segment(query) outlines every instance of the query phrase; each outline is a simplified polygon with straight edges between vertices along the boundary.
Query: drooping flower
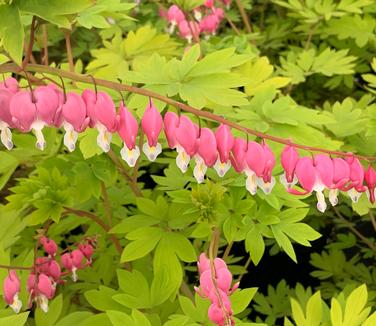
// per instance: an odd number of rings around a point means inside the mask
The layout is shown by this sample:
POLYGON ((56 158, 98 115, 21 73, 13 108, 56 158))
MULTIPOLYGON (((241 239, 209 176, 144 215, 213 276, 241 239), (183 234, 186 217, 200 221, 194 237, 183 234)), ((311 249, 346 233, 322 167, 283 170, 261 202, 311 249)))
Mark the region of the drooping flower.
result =
POLYGON ((365 180, 368 190, 367 189, 367 194, 369 197, 370 202, 373 204, 375 203, 375 198, 376 178, 376 172, 374 168, 370 165, 369 166, 365 173, 365 180))
POLYGON ((246 185, 247 190, 253 195, 255 195, 257 190, 257 178, 261 178, 263 174, 265 166, 266 159, 266 155, 263 147, 258 143, 254 141, 250 141, 247 145, 246 160, 247 166, 248 168, 244 170, 247 176, 246 185))
POLYGON ((163 120, 164 130, 165 135, 169 146, 171 149, 175 149, 177 145, 176 136, 176 129, 178 128, 180 119, 178 115, 176 113, 168 111, 165 115, 163 120))
POLYGON ((200 27, 198 23, 194 21, 190 21, 182 20, 178 25, 179 31, 179 35, 183 38, 187 40, 189 44, 192 43, 192 40, 198 38, 200 34, 200 27))
POLYGON ((236 172, 240 173, 244 172, 247 167, 246 159, 247 147, 247 143, 244 139, 240 138, 235 138, 234 143, 234 145, 232 149, 232 156, 230 156, 230 158, 232 165, 236 172))
POLYGON ((264 151, 265 162, 263 171, 261 177, 257 178, 257 185, 262 189, 265 194, 269 194, 272 190, 275 184, 275 179, 272 175, 272 172, 276 162, 275 158, 273 153, 265 141, 263 141, 262 146, 262 147, 264 151))
POLYGON ((13 147, 12 136, 10 128, 14 128, 15 126, 12 120, 12 116, 10 110, 10 101, 14 94, 6 88, 2 89, 0 87, 0 135, 1 141, 5 147, 10 151, 13 147))
POLYGON ((76 271, 80 268, 82 267, 81 264, 84 256, 81 250, 77 249, 75 250, 74 250, 70 253, 66 253, 61 256, 61 263, 62 263, 64 267, 72 273, 72 279, 75 283, 77 280, 77 276, 76 271))
POLYGON ((160 143, 158 142, 158 138, 163 126, 163 120, 161 115, 152 102, 151 98, 142 118, 141 123, 143 131, 147 138, 147 142, 143 143, 143 150, 144 154, 148 157, 149 161, 155 161, 158 155, 162 152, 162 148, 160 143))
POLYGON ((19 85, 17 80, 16 79, 12 77, 9 77, 5 79, 4 82, 0 82, 0 90, 5 90, 9 91, 14 94, 18 92, 19 90, 19 85))
MULTIPOLYGON (((200 31, 206 34, 207 36, 207 38, 211 36, 209 35, 215 35, 220 23, 220 19, 221 20, 214 12, 213 14, 207 15, 201 20, 199 25, 200 27, 200 31)), ((217 13, 220 14, 220 12, 217 13)))
POLYGON ((53 257, 56 255, 58 247, 55 241, 44 236, 40 239, 40 243, 42 244, 45 251, 48 254, 52 257, 53 257))
POLYGON ((169 30, 168 30, 171 35, 174 31, 176 26, 180 24, 180 22, 184 21, 185 20, 185 16, 182 10, 176 5, 173 5, 168 9, 167 14, 167 19, 170 24, 169 30))
POLYGON ((217 148, 219 156, 214 166, 214 168, 219 176, 222 177, 227 173, 231 166, 230 153, 234 144, 234 138, 231 132, 230 127, 222 123, 217 129, 215 133, 217 148))
POLYGON ((330 158, 325 155, 318 154, 314 158, 314 160, 309 157, 303 157, 298 160, 295 171, 296 175, 300 185, 304 190, 302 193, 292 188, 286 190, 290 193, 298 195, 303 195, 308 194, 315 190, 318 203, 317 201, 317 207, 320 212, 324 212, 327 206, 323 192, 325 188, 330 188, 332 184, 333 176, 333 164, 330 158))
POLYGON ((196 153, 198 149, 199 142, 198 141, 198 129, 189 118, 185 116, 181 116, 179 121, 179 125, 175 131, 176 145, 176 149, 178 153, 176 159, 176 163, 180 170, 184 173, 187 171, 190 160, 196 153))
POLYGON ((341 158, 334 158, 332 159, 333 165, 333 182, 332 186, 329 191, 329 200, 332 206, 334 206, 338 204, 338 191, 341 190, 345 190, 346 185, 350 180, 350 168, 348 162, 341 158))
POLYGON ((94 252, 94 249, 92 245, 88 244, 80 244, 78 248, 82 253, 89 263, 91 263, 92 259, 92 256, 94 252))
POLYGON ((281 164, 283 168, 285 173, 284 174, 280 176, 280 181, 285 187, 286 188, 290 188, 297 183, 297 179, 295 175, 295 171, 296 165, 299 159, 299 155, 297 151, 294 146, 286 145, 281 154, 281 164))
POLYGON ((48 305, 49 301, 54 297, 56 289, 51 280, 48 276, 42 273, 35 276, 35 274, 31 273, 27 281, 27 289, 30 294, 30 298, 36 301, 41 310, 48 313, 48 305))
POLYGON ((216 139, 214 133, 208 128, 201 128, 198 149, 195 158, 196 164, 193 172, 194 176, 198 183, 203 183, 205 175, 208 167, 212 167, 216 163, 218 155, 216 139))
POLYGON ((59 119, 58 125, 63 125, 65 131, 64 140, 64 144, 70 152, 74 151, 76 142, 78 137, 78 133, 84 131, 88 125, 91 119, 87 115, 87 111, 85 103, 80 95, 73 92, 66 93, 66 99, 61 108, 61 113, 59 119))
POLYGON ((212 268, 209 260, 203 252, 199 257, 198 266, 200 277, 200 287, 195 287, 195 291, 202 297, 207 298, 211 301, 211 305, 208 311, 208 316, 210 320, 218 325, 222 325, 225 320, 233 325, 233 317, 232 319, 233 312, 231 308, 231 303, 228 297, 238 288, 239 284, 237 282, 231 289, 232 275, 224 261, 219 258, 214 258, 214 265, 212 268), (212 269, 214 269, 215 275, 213 278, 212 274, 212 269))
POLYGON ((124 141, 124 145, 120 153, 122 157, 127 163, 130 167, 134 167, 140 155, 140 150, 136 143, 136 139, 138 132, 138 122, 131 113, 124 105, 121 101, 119 112, 119 125, 118 132, 120 136, 124 141))
POLYGON ((11 98, 10 103, 10 112, 12 116, 12 120, 15 125, 20 131, 25 133, 28 132, 32 129, 32 123, 36 120, 37 116, 37 111, 35 101, 31 92, 23 90, 18 92, 11 98))
POLYGON ((89 89, 85 89, 82 94, 82 97, 86 104, 87 109, 87 113, 90 119, 90 127, 96 127, 99 133, 97 139, 97 144, 104 152, 108 152, 110 149, 110 145, 112 137, 112 133, 116 131, 118 126, 118 121, 116 116, 116 112, 115 105, 111 97, 107 93, 99 91, 100 92, 94 92, 89 89))
POLYGON ((350 169, 350 175, 351 187, 347 192, 354 203, 356 203, 359 199, 363 191, 364 192, 365 192, 367 188, 363 186, 364 178, 364 169, 362 165, 358 159, 352 156, 351 157, 347 157, 346 160, 349 165, 350 169))
POLYGON ((4 279, 3 286, 3 296, 6 303, 13 309, 15 313, 19 313, 20 309, 21 311, 22 303, 18 297, 20 290, 20 280, 15 270, 10 270, 8 276, 4 279))

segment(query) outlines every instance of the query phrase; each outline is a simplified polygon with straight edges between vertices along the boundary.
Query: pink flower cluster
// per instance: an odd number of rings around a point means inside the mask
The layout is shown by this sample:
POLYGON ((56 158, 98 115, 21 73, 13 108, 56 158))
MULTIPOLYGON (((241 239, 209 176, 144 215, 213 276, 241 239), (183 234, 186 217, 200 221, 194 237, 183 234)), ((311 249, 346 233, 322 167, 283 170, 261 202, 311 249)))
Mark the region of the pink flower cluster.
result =
MULTIPOLYGON (((91 265, 91 261, 94 250, 94 240, 88 239, 83 243, 79 244, 78 249, 62 254, 60 258, 60 264, 57 260, 58 245, 54 241, 43 236, 39 241, 43 248, 46 255, 36 258, 34 264, 28 277, 26 286, 29 296, 28 308, 31 308, 33 301, 46 313, 48 310, 48 303, 55 295, 57 285, 64 283, 63 277, 71 273, 73 281, 77 280, 76 270, 82 269, 91 265), (62 272, 62 268, 65 268, 67 272, 62 272)), ((3 287, 3 296, 6 303, 17 313, 22 309, 22 303, 18 296, 21 290, 21 283, 16 271, 12 269, 4 280, 3 287)))
POLYGON ((375 203, 376 172, 370 164, 366 170, 362 165, 359 160, 350 153, 345 159, 341 158, 331 158, 327 155, 323 154, 318 154, 311 157, 300 157, 296 149, 291 146, 286 146, 281 155, 281 162, 285 172, 280 178, 281 183, 284 184, 288 192, 297 195, 302 195, 309 194, 315 191, 318 200, 317 207, 319 211, 324 212, 327 206, 323 192, 326 188, 329 192, 329 200, 332 206, 338 205, 338 195, 339 191, 347 192, 353 202, 357 202, 362 193, 365 191, 371 203, 375 203), (298 191, 292 187, 298 182, 303 191, 298 191))
POLYGON ((228 269, 226 264, 223 259, 217 258, 214 259, 214 277, 212 274, 212 269, 210 265, 210 261, 204 253, 202 253, 197 264, 198 266, 200 277, 200 287, 195 287, 195 291, 203 298, 208 298, 211 302, 208 312, 208 316, 211 321, 217 325, 221 326, 228 325, 230 326, 235 324, 232 318, 232 314, 231 303, 228 297, 238 288, 239 283, 234 284, 231 288, 232 280, 232 274, 228 269))
MULTIPOLYGON (((45 145, 42 129, 47 126, 61 127, 65 128, 64 143, 70 152, 74 150, 78 135, 89 126, 98 130, 97 144, 105 152, 109 151, 113 133, 117 132, 124 143, 120 154, 130 167, 134 167, 140 155, 140 150, 136 143, 139 127, 138 121, 121 101, 118 112, 112 99, 107 93, 101 91, 97 92, 87 89, 83 91, 82 95, 72 92, 65 94, 55 85, 39 86, 33 91, 19 90, 17 80, 10 78, 0 85, 0 122, 1 140, 6 148, 11 149, 13 147, 11 129, 17 129, 22 132, 34 131, 37 139, 36 146, 40 149, 44 149, 45 145)), ((276 161, 275 156, 266 142, 247 141, 233 136, 229 125, 221 124, 214 133, 210 128, 201 128, 185 115, 179 116, 173 112, 167 112, 163 118, 150 99, 141 121, 141 128, 147 139, 141 149, 150 161, 154 161, 162 151, 162 147, 158 140, 161 132, 164 131, 169 147, 177 151, 176 164, 184 174, 187 170, 192 158, 195 162, 193 174, 199 184, 203 182, 208 168, 213 167, 222 178, 232 166, 236 172, 246 174, 246 189, 254 196, 260 187, 266 195, 271 192, 276 182, 272 174, 276 161)), ((323 190, 328 189, 330 204, 336 205, 339 191, 347 192, 355 203, 362 193, 366 192, 371 202, 375 203, 376 170, 370 165, 366 170, 357 158, 350 153, 345 158, 331 158, 327 155, 319 154, 312 157, 300 157, 295 147, 287 145, 281 154, 281 163, 286 173, 279 179, 290 194, 303 195, 316 192, 319 210, 323 212, 327 207, 323 190), (294 187, 297 182, 304 191, 298 191, 294 187)))
MULTIPOLYGON (((214 0, 206 0, 203 5, 194 9, 192 13, 193 19, 188 19, 189 15, 185 14, 182 9, 175 5, 170 6, 166 12, 162 10, 160 14, 165 17, 169 24, 168 30, 171 35, 175 30, 177 26, 179 37, 186 39, 190 43, 202 34, 207 38, 216 33, 224 16, 224 12, 222 8, 216 5, 214 0)), ((225 5, 228 10, 231 0, 222 0, 221 2, 225 5)))

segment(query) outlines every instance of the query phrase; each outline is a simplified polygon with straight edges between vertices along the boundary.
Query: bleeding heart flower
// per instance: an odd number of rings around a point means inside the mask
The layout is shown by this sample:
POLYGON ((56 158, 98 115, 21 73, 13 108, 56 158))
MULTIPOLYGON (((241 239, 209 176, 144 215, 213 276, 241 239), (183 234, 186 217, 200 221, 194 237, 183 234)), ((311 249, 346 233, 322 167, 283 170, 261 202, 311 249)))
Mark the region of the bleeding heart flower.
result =
POLYGON ((332 159, 333 165, 333 184, 329 191, 329 200, 333 207, 334 206, 338 204, 338 190, 345 190, 346 185, 350 180, 350 168, 348 162, 341 158, 334 158, 332 159))
POLYGON ((376 172, 374 168, 370 165, 369 166, 366 172, 365 173, 365 181, 368 189, 367 194, 369 197, 370 202, 373 204, 375 203, 375 198, 376 178, 376 172))
POLYGON ((66 94, 66 99, 61 108, 61 113, 58 125, 62 124, 65 130, 64 140, 64 144, 70 152, 74 151, 76 142, 78 137, 78 133, 84 131, 88 125, 91 119, 87 115, 87 111, 85 103, 82 98, 82 97, 75 93, 71 92, 66 94))
POLYGON ((175 149, 177 145, 176 137, 175 135, 177 127, 178 129, 179 123, 179 116, 175 113, 170 111, 165 114, 163 122, 164 126, 164 130, 165 134, 168 144, 171 149, 175 149))
POLYGON ((246 185, 247 190, 253 195, 255 195, 257 190, 257 178, 262 178, 265 167, 266 157, 266 153, 261 145, 254 141, 250 141, 247 145, 246 159, 247 167, 245 170, 247 176, 246 185))
POLYGON ((264 167, 262 174, 262 177, 258 177, 256 181, 258 186, 262 189, 265 194, 269 194, 272 190, 275 184, 275 179, 272 175, 272 171, 276 163, 275 158, 273 153, 265 141, 263 141, 262 146, 262 147, 264 151, 264 156, 265 160, 264 167))
POLYGON ((285 172, 284 174, 280 176, 280 182, 284 185, 286 189, 290 188, 296 184, 298 180, 297 179, 295 175, 295 168, 297 163, 299 159, 299 155, 297 151, 294 146, 287 145, 283 150, 281 154, 281 163, 283 168, 285 172))
POLYGON ((209 35, 215 35, 220 23, 220 20, 217 15, 213 14, 211 14, 206 16, 200 21, 199 28, 200 26, 200 31, 206 34, 208 39, 209 35))
POLYGON ((81 268, 81 264, 84 256, 82 252, 80 250, 76 249, 77 250, 74 250, 70 253, 66 253, 61 256, 61 262, 65 268, 71 272, 72 274, 72 279, 75 283, 77 280, 77 275, 76 273, 77 269, 81 268))
POLYGON ((168 31, 171 35, 174 31, 176 26, 180 24, 179 23, 185 20, 185 16, 182 10, 176 5, 173 5, 168 9, 167 14, 167 19, 170 24, 170 26, 168 31))
POLYGON ((21 131, 25 133, 31 131, 33 122, 37 119, 37 110, 36 106, 35 101, 31 92, 29 91, 20 91, 14 95, 10 101, 10 111, 12 116, 12 120, 16 127, 21 131))
POLYGON ((231 132, 230 127, 222 123, 216 130, 215 134, 219 156, 214 166, 214 168, 219 176, 223 177, 231 167, 230 154, 232 149, 234 145, 234 138, 231 132))
POLYGON ((11 77, 4 79, 4 82, 0 82, 0 90, 5 90, 9 91, 14 94, 18 92, 19 90, 19 86, 18 82, 15 78, 11 77))
POLYGON ((179 31, 179 35, 187 40, 189 44, 191 43, 193 38, 198 38, 200 34, 200 28, 199 24, 193 21, 189 21, 183 20, 178 25, 179 31))
POLYGON ((91 263, 92 257, 94 250, 94 248, 89 244, 80 244, 78 248, 80 248, 79 249, 85 257, 89 263, 91 263))
POLYGON ((358 159, 352 156, 351 157, 347 157, 346 160, 349 165, 350 169, 350 175, 351 187, 347 192, 354 203, 356 203, 359 199, 361 195, 361 193, 366 191, 366 186, 365 188, 363 184, 364 178, 364 169, 362 165, 358 159))
POLYGON ((43 236, 40 240, 40 241, 43 246, 46 253, 53 257, 56 255, 58 247, 55 241, 47 238, 48 237, 43 236))
POLYGON ((118 132, 120 136, 124 141, 124 145, 120 153, 122 157, 127 163, 130 167, 134 167, 140 155, 140 150, 136 143, 136 139, 138 132, 138 122, 131 113, 124 105, 123 103, 120 103, 119 116, 119 125, 118 132))
POLYGON ((241 173, 247 168, 246 158, 247 148, 247 143, 244 139, 240 138, 235 138, 234 143, 234 145, 232 149, 232 155, 230 158, 232 165, 236 171, 236 172, 241 173))
POLYGON ((54 297, 56 289, 51 280, 48 276, 42 273, 36 277, 35 274, 31 273, 27 281, 27 289, 30 294, 31 299, 36 301, 41 310, 48 313, 48 302, 54 297))
POLYGON ((199 145, 197 153, 195 157, 196 164, 193 173, 198 183, 203 183, 205 175, 208 167, 212 167, 216 163, 218 155, 216 139, 214 133, 210 129, 206 128, 201 128, 200 134, 199 145))
POLYGON ((115 105, 111 97, 106 93, 100 91, 96 93, 89 89, 85 89, 82 94, 82 97, 86 104, 87 109, 87 113, 90 118, 90 127, 96 127, 99 133, 97 139, 97 144, 104 152, 108 152, 110 149, 110 145, 112 137, 112 133, 116 131, 118 126, 118 121, 116 116, 116 112, 115 105))
POLYGON ((18 296, 20 291, 20 279, 19 279, 15 270, 10 270, 8 276, 4 279, 3 286, 3 296, 6 303, 13 309, 15 313, 19 313, 21 309, 22 305, 22 303, 20 300, 18 296))
POLYGON ((13 98, 14 93, 5 88, 4 89, 0 88, 0 135, 1 141, 5 147, 10 151, 13 147, 12 136, 10 128, 14 128, 15 126, 12 120, 12 116, 10 110, 10 103, 12 96, 13 98))
POLYGON ((196 153, 198 149, 198 129, 189 118, 185 116, 181 116, 179 122, 179 126, 175 129, 176 147, 178 154, 176 158, 176 163, 180 170, 184 173, 187 171, 190 160, 196 153))
POLYGON ((155 161, 158 155, 162 152, 162 148, 160 143, 158 143, 158 138, 161 131, 163 127, 163 120, 161 115, 154 105, 150 99, 149 103, 142 118, 141 123, 143 131, 147 138, 147 142, 145 142, 143 146, 143 150, 144 154, 148 157, 149 161, 155 161))

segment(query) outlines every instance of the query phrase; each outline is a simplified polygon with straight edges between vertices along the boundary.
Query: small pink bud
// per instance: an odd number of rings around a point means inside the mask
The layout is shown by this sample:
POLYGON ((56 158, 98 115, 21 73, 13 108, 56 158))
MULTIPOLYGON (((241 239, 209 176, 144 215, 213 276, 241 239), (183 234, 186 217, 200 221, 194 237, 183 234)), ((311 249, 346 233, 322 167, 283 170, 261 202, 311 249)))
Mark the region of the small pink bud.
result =
POLYGON ((47 238, 48 237, 43 236, 40 240, 40 241, 43 246, 46 253, 53 257, 54 256, 56 255, 58 247, 55 241, 47 238))
POLYGON ((94 251, 93 247, 89 244, 80 244, 78 248, 89 262, 90 262, 94 251))
POLYGON ((370 202, 373 204, 375 203, 375 197, 376 179, 376 172, 374 168, 370 165, 369 166, 366 172, 365 173, 365 180, 368 190, 370 202))

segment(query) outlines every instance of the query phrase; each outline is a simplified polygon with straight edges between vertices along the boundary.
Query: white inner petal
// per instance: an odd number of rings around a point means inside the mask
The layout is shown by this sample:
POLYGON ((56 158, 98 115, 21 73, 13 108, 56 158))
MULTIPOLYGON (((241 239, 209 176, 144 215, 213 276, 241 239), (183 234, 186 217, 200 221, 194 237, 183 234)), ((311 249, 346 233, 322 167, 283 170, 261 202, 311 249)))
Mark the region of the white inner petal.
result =
POLYGON ((75 146, 78 136, 78 134, 74 129, 72 125, 68 123, 64 123, 63 127, 64 127, 65 132, 64 139, 64 144, 70 152, 74 151, 75 150, 75 146))
POLYGON ((338 203, 338 189, 330 189, 329 192, 329 200, 332 206, 336 206, 338 203))
POLYGON ((246 188, 250 193, 251 195, 255 195, 257 191, 257 183, 256 176, 254 173, 250 173, 248 170, 246 173, 247 177, 246 182, 246 188))
POLYGON ((40 308, 43 312, 47 313, 49 309, 48 305, 49 301, 47 297, 46 296, 41 294, 37 298, 37 302, 40 308))
POLYGON ((229 161, 225 162, 221 162, 220 159, 220 158, 218 158, 214 166, 214 168, 216 171, 218 175, 218 176, 222 177, 227 173, 231 166, 231 162, 229 161))
POLYGON ((147 142, 143 144, 143 148, 142 149, 144 153, 151 162, 155 161, 158 155, 162 152, 162 148, 160 143, 156 143, 158 144, 155 146, 149 146, 148 142, 147 142))
POLYGON ((19 313, 22 307, 22 303, 18 296, 18 292, 14 297, 13 299, 13 303, 9 306, 12 308, 15 313, 19 313))
POLYGON ((204 181, 205 175, 207 171, 207 167, 205 164, 204 160, 200 157, 196 157, 196 164, 193 172, 194 176, 198 183, 202 183, 204 181))
POLYGON ((34 129, 35 135, 37 139, 36 144, 36 146, 38 149, 43 151, 44 150, 46 145, 46 140, 45 142, 44 136, 41 129, 34 129))
POLYGON ((176 163, 180 170, 184 173, 187 171, 189 164, 190 160, 190 156, 183 150, 182 151, 178 151, 178 154, 176 158, 176 163))
POLYGON ((97 137, 97 143, 100 148, 106 153, 110 150, 110 145, 112 137, 112 133, 109 132, 106 128, 106 127, 101 124, 97 123, 97 128, 99 133, 97 137))
POLYGON ((128 149, 128 147, 124 144, 123 148, 121 149, 120 153, 124 161, 128 162, 127 163, 130 167, 134 167, 140 155, 140 151, 138 146, 135 146, 134 149, 128 149))
POLYGON ((269 182, 263 182, 265 181, 261 178, 258 178, 257 176, 256 181, 257 185, 262 189, 265 194, 270 194, 272 190, 275 185, 276 181, 274 177, 271 177, 271 181, 269 182))
POLYGON ((320 212, 324 213, 327 207, 327 205, 325 199, 325 197, 322 191, 316 191, 317 203, 317 208, 320 212))
POLYGON ((9 150, 10 150, 13 148, 12 135, 11 131, 5 123, 0 122, 0 135, 1 141, 5 147, 9 150))
POLYGON ((362 194, 358 192, 353 188, 352 188, 347 192, 351 199, 354 203, 358 202, 359 199, 361 195, 362 194))

